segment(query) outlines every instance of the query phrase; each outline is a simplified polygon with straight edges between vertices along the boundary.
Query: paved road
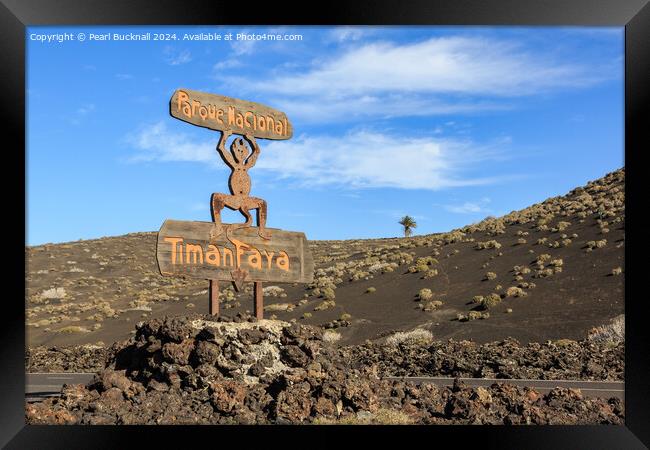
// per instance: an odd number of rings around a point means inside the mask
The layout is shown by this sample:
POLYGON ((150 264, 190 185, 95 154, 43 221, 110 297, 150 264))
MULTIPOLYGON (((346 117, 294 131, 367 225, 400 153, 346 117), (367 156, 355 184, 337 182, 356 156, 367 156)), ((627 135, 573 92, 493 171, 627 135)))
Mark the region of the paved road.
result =
POLYGON ((94 377, 94 373, 26 373, 26 400, 29 402, 42 400, 47 397, 59 395, 63 384, 85 384, 91 381, 94 377))
MULTIPOLYGON (((607 398, 614 397, 624 399, 624 382, 616 381, 546 380, 524 379, 497 379, 475 378, 459 378, 469 387, 489 386, 495 383, 505 383, 532 388, 541 393, 545 394, 556 387, 579 389, 585 397, 603 397, 607 398)), ((85 384, 92 380, 94 374, 90 373, 28 373, 26 377, 26 401, 38 401, 50 396, 58 396, 64 384, 85 384)), ((410 381, 417 384, 424 383, 434 383, 441 386, 452 386, 455 379, 446 377, 387 377, 385 379, 410 381)))
MULTIPOLYGON (((616 397, 624 400, 624 381, 594 381, 572 380, 548 380, 526 379, 500 379, 478 378, 459 378, 469 387, 485 387, 490 386, 495 383, 505 383, 534 389, 540 393, 546 394, 556 387, 579 389, 584 397, 606 397, 604 398, 616 397)), ((417 384, 426 383, 433 383, 442 386, 453 386, 454 379, 446 377, 385 377, 389 380, 401 380, 413 382, 417 384)))

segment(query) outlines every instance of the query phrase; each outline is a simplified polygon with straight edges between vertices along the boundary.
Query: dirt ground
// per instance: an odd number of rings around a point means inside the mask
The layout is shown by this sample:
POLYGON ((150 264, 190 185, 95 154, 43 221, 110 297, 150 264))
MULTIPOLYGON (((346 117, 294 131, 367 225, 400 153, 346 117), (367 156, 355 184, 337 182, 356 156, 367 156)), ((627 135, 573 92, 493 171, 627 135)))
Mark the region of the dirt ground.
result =
MULTIPOLYGON (((625 239, 624 172, 623 168, 584 187, 497 219, 493 218, 447 233, 406 238, 309 242, 317 266, 313 285, 281 284, 266 285, 265 317, 334 329, 341 336, 339 344, 358 344, 370 340, 380 340, 393 333, 418 327, 430 330, 436 339, 471 339, 477 342, 489 342, 512 337, 523 343, 563 339, 582 339, 591 328, 608 322, 612 318, 624 313, 624 261, 625 239), (485 308, 475 297, 492 295, 495 301, 485 308), (420 298, 422 288, 432 291, 420 298)), ((133 336, 135 323, 157 317, 195 312, 206 315, 208 306, 208 281, 161 277, 155 259, 155 233, 135 233, 130 235, 26 248, 27 341, 29 347, 89 344, 107 345, 133 336)), ((221 291, 222 313, 229 315, 252 310, 251 284, 240 294, 230 287, 221 291)))

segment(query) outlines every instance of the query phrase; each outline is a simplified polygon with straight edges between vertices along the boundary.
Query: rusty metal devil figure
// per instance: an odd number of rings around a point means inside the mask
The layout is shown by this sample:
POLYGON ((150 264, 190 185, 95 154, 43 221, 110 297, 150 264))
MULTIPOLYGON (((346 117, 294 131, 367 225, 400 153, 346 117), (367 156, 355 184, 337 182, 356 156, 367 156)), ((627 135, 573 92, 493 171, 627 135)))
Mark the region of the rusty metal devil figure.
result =
POLYGON ((222 133, 217 149, 224 161, 232 170, 229 180, 230 195, 219 193, 212 193, 211 205, 213 220, 217 226, 221 226, 221 212, 224 207, 241 212, 247 220, 242 224, 231 225, 230 229, 252 226, 252 219, 251 210, 257 210, 257 225, 259 229, 258 235, 267 241, 271 237, 269 232, 265 230, 267 210, 266 200, 249 196, 251 188, 251 180, 247 171, 254 166, 259 155, 260 150, 253 136, 247 135, 243 138, 235 138, 228 151, 225 147, 226 142, 232 131, 227 130, 222 133))

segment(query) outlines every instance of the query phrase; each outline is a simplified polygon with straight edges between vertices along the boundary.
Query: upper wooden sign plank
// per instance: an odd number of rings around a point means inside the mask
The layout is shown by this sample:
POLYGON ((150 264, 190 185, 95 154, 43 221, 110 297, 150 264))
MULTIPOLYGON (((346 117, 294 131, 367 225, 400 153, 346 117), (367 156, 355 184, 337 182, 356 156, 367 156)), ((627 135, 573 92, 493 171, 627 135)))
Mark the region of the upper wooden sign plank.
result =
POLYGON ((291 138, 293 134, 292 124, 288 121, 286 114, 261 104, 233 98, 186 89, 177 89, 170 100, 170 114, 176 118, 195 125, 221 131, 230 131, 234 134, 250 135, 256 138, 283 140, 291 138))

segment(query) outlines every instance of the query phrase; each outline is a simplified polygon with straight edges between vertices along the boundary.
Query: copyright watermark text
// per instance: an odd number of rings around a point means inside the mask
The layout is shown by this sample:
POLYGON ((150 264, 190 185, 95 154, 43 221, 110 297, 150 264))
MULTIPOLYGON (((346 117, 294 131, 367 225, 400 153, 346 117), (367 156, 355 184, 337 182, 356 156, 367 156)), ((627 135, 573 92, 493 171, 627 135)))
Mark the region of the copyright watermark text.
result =
POLYGON ((108 32, 104 33, 80 32, 66 32, 64 33, 31 33, 27 36, 29 40, 47 44, 58 44, 70 41, 86 42, 131 41, 250 41, 302 41, 304 37, 300 34, 260 33, 234 33, 230 32, 226 33, 207 32, 197 33, 159 33, 155 32, 135 33, 131 32, 125 33, 108 32))

